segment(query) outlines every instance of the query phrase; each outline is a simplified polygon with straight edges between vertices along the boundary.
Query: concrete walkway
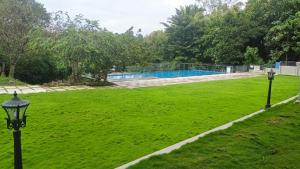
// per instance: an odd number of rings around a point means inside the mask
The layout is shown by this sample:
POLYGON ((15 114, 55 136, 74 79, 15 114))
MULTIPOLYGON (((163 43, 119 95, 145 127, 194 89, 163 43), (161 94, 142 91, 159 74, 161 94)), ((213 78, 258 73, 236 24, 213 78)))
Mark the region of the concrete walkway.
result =
MULTIPOLYGON (((140 79, 124 81, 113 81, 116 85, 115 87, 138 88, 144 87, 159 86, 164 86, 169 85, 189 83, 200 82, 210 81, 223 80, 236 79, 254 77, 261 75, 262 74, 252 73, 235 73, 231 74, 221 74, 217 75, 197 76, 185 77, 171 78, 149 79, 140 79)), ((58 92, 74 90, 95 89, 94 87, 84 86, 66 86, 52 87, 48 87, 36 85, 28 85, 24 86, 0 86, 0 94, 12 94, 15 90, 17 93, 24 94, 32 93, 51 92, 58 92)))
POLYGON ((254 73, 234 73, 230 74, 220 74, 216 75, 196 76, 184 77, 172 78, 168 78, 148 79, 133 80, 123 81, 116 81, 112 82, 119 86, 129 88, 152 87, 150 86, 161 86, 177 84, 191 83, 198 82, 210 81, 223 80, 235 79, 244 78, 255 77, 261 75, 261 72, 260 74, 254 73))
POLYGON ((20 94, 36 93, 47 92, 58 92, 74 90, 95 89, 93 87, 85 86, 67 86, 51 87, 47 87, 36 85, 28 85, 26 86, 0 86, 0 94, 11 94, 15 91, 20 94))

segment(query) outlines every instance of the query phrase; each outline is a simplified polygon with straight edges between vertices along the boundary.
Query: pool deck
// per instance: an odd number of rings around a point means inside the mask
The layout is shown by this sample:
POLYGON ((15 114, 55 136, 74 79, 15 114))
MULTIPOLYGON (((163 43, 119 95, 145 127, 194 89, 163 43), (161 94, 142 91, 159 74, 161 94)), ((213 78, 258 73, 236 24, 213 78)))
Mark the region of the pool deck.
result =
MULTIPOLYGON (((113 86, 113 88, 117 88, 121 87, 133 89, 134 88, 151 87, 158 86, 162 86, 178 84, 190 83, 199 82, 212 81, 223 80, 236 79, 254 77, 262 75, 261 73, 235 73, 231 74, 221 74, 215 75, 195 76, 185 77, 171 78, 143 79, 139 79, 123 81, 116 81, 112 82, 117 86, 113 86)), ((66 86, 52 87, 48 87, 36 85, 28 85, 24 86, 0 86, 0 95, 3 94, 11 94, 15 91, 18 93, 24 94, 35 93, 56 92, 60 92, 76 90, 80 90, 95 89, 95 87, 83 86, 66 86)))
POLYGON ((262 75, 262 73, 233 73, 231 74, 221 74, 215 75, 195 76, 185 77, 171 78, 167 78, 147 79, 125 80, 126 81, 114 81, 114 82, 117 86, 129 88, 136 88, 147 87, 162 86, 178 84, 192 83, 197 82, 214 81, 221 80, 225 80, 236 79, 254 77, 262 75))

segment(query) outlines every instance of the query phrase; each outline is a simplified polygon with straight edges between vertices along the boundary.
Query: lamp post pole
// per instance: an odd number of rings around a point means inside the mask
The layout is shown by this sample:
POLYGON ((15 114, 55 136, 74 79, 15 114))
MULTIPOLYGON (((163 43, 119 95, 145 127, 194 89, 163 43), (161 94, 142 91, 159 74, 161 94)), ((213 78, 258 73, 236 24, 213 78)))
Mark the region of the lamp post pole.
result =
MULTIPOLYGON (((15 169, 20 169, 24 168, 22 166, 22 158, 21 141, 21 132, 19 128, 20 128, 19 125, 20 124, 19 121, 19 117, 17 117, 16 120, 13 125, 14 131, 13 130, 14 144, 14 165, 15 169)), ((19 106, 18 108, 17 106, 17 116, 19 116, 20 110, 19 106)))
POLYGON ((298 81, 299 79, 299 91, 297 99, 295 103, 300 104, 300 62, 296 62, 297 70, 297 76, 299 77, 298 81))
POLYGON ((274 72, 272 68, 270 72, 268 72, 268 75, 269 85, 268 92, 267 103, 265 107, 267 109, 271 107, 271 96, 272 86, 272 82, 274 79, 275 72, 274 72))
POLYGON ((21 143, 21 131, 19 130, 14 130, 13 134, 14 136, 14 161, 15 169, 22 169, 22 158, 21 143))
POLYGON ((265 107, 267 109, 271 107, 271 103, 269 102, 271 102, 271 98, 272 84, 272 80, 269 80, 269 84, 268 93, 267 103, 265 107))

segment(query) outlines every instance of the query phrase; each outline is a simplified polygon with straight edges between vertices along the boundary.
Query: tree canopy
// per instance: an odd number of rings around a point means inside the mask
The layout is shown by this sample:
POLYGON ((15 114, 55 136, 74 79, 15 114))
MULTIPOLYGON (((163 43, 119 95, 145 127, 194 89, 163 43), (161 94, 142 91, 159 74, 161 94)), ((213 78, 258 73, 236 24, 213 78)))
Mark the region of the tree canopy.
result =
POLYGON ((284 60, 299 61, 300 51, 300 35, 299 31, 300 19, 300 0, 250 0, 245 4, 237 0, 196 0, 194 5, 183 6, 175 10, 175 14, 163 23, 165 30, 155 31, 146 36, 142 35, 142 30, 132 27, 123 33, 113 33, 102 27, 97 21, 88 19, 81 15, 71 17, 61 10, 50 15, 42 5, 34 0, 0 0, 0 57, 2 62, 6 62, 10 66, 5 72, 11 77, 15 76, 18 78, 31 83, 43 83, 55 80, 67 79, 75 83, 80 83, 84 75, 89 76, 97 82, 106 81, 108 74, 112 71, 123 72, 129 66, 145 66, 150 63, 163 63, 167 62, 176 63, 180 62, 193 63, 202 63, 232 65, 264 64, 284 60), (35 74, 34 78, 31 74, 35 74))

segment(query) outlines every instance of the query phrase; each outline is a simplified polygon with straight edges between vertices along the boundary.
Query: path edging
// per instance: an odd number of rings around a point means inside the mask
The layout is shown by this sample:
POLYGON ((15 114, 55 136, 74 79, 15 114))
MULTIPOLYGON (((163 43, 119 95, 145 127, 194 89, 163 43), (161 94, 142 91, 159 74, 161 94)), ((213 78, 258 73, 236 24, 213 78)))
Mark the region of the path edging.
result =
MULTIPOLYGON (((144 160, 154 156, 160 155, 167 154, 173 151, 178 149, 187 144, 194 142, 203 137, 207 135, 212 133, 230 128, 233 124, 244 121, 245 120, 262 113, 266 111, 265 109, 262 109, 258 111, 240 118, 236 120, 230 122, 223 125, 210 130, 193 137, 190 138, 175 144, 160 150, 150 154, 142 157, 123 165, 116 168, 114 169, 127 169, 127 168, 136 164, 144 160)), ((285 100, 280 102, 276 104, 272 105, 272 108, 280 105, 288 103, 294 100, 298 97, 298 95, 285 100)))

